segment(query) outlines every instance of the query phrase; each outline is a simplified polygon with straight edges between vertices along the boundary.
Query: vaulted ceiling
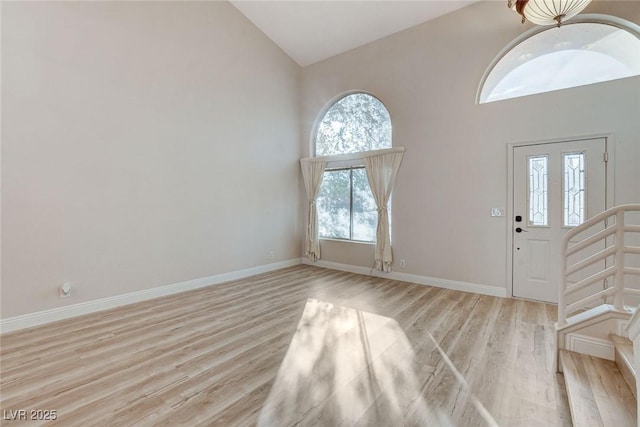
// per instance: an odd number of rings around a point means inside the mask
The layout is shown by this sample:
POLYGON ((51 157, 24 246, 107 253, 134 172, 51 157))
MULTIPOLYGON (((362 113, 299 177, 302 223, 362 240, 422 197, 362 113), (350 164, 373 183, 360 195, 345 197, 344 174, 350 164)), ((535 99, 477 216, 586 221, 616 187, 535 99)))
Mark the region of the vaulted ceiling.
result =
POLYGON ((398 0, 376 1, 304 1, 300 0, 278 1, 254 1, 232 0, 231 3, 278 45, 301 66, 306 66, 448 13, 473 3, 479 0, 422 0, 406 1, 398 0))

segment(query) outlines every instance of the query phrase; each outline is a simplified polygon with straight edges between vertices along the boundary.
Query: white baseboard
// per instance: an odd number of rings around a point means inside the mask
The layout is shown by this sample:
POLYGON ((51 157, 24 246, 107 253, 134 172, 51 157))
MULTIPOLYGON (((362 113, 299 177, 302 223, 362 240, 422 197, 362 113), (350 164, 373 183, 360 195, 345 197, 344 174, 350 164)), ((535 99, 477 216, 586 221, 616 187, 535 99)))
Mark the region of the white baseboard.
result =
POLYGON ((300 264, 303 262, 299 257, 288 260, 210 276, 134 292, 76 304, 13 317, 0 320, 0 333, 6 333, 69 318, 143 301, 218 284, 300 264))
POLYGON ((507 296, 505 288, 491 286, 431 277, 404 273, 394 272, 386 273, 371 268, 338 263, 320 260, 315 262, 303 257, 302 263, 310 265, 360 274, 402 281, 454 290, 474 293, 499 297, 506 298, 507 296))
POLYGON ((571 351, 613 361, 615 357, 614 354, 614 344, 609 340, 602 339, 578 334, 570 333, 566 335, 566 348, 571 351))

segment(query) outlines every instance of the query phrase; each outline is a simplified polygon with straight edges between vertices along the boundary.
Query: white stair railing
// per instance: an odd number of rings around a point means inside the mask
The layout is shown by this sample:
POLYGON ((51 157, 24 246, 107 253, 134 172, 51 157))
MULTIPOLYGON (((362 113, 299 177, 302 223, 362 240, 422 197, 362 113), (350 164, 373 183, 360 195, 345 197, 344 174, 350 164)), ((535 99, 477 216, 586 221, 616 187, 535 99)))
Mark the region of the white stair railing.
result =
POLYGON ((558 304, 558 329, 568 324, 567 320, 572 314, 582 310, 596 302, 604 302, 612 300, 615 311, 625 311, 625 296, 633 295, 640 298, 640 290, 625 286, 625 276, 640 275, 640 268, 629 264, 640 265, 640 262, 630 262, 628 254, 640 254, 640 246, 629 244, 624 238, 636 232, 640 242, 640 213, 633 217, 630 212, 640 212, 640 204, 628 204, 611 208, 593 217, 566 233, 562 238, 561 281, 558 304), (582 250, 595 247, 603 248, 592 254, 581 258, 582 250), (614 282, 607 287, 591 286, 609 280, 614 282), (569 278, 587 274, 587 276, 572 283, 569 278), (576 243, 570 244, 575 239, 581 239, 576 243), (576 301, 567 302, 573 297, 576 301), (605 265, 609 263, 613 260, 612 265, 605 265))
MULTIPOLYGON (((627 327, 629 338, 633 343, 634 360, 635 370, 636 372, 640 372, 640 307, 638 307, 633 316, 629 320, 627 327)), ((636 396, 640 396, 640 378, 636 378, 636 396)), ((640 414, 640 399, 637 399, 637 414, 640 414)), ((640 427, 640 417, 638 417, 638 426, 640 427)))

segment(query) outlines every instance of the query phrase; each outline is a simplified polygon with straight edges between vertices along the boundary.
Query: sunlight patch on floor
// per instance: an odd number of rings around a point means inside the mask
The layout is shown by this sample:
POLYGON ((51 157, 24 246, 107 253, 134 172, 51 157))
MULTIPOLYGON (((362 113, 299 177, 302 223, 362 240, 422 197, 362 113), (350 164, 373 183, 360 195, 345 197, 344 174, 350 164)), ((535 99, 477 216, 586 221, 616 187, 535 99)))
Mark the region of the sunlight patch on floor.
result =
MULTIPOLYGON (((408 424, 453 425, 448 415, 449 410, 430 406, 423 395, 425 384, 434 374, 436 367, 417 364, 413 347, 398 322, 391 318, 343 306, 338 306, 309 297, 274 383, 258 419, 258 426, 276 426, 301 424, 344 425, 397 425, 408 424)), ((456 384, 456 376, 452 373, 449 383, 456 384)))

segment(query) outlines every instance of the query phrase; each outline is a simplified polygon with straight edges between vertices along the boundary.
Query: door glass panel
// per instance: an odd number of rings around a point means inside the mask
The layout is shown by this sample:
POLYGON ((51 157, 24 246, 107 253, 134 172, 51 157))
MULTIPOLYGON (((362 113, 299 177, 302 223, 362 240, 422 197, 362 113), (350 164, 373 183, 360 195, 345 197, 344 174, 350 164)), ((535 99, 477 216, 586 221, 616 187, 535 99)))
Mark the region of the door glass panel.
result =
POLYGON ((579 225, 584 221, 585 209, 585 181, 584 152, 577 153, 563 153, 563 225, 572 227, 579 225))
POLYGON ((528 159, 528 186, 529 190, 528 203, 528 225, 533 226, 548 226, 548 155, 542 155, 540 156, 530 156, 528 159))

